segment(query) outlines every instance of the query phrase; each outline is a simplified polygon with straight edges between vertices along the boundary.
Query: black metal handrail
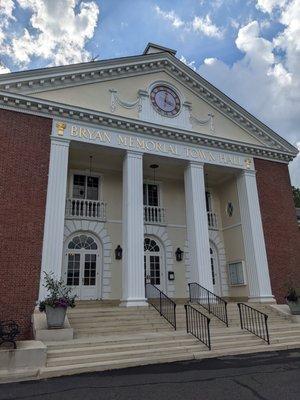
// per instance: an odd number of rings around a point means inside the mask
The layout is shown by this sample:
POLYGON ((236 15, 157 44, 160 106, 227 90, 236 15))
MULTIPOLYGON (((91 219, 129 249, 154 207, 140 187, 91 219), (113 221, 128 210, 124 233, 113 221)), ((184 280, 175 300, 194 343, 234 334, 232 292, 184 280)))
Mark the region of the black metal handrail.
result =
POLYGON ((227 303, 225 300, 197 283, 189 283, 189 296, 190 302, 196 302, 224 323, 228 327, 227 303))
POLYGON ((186 323, 187 333, 190 333, 207 346, 211 350, 210 326, 210 318, 203 314, 198 310, 190 305, 185 304, 186 318, 186 323))
POLYGON ((176 331, 176 303, 172 300, 164 293, 154 285, 146 282, 146 297, 149 303, 159 312, 161 316, 165 318, 174 328, 176 331))
POLYGON ((241 329, 245 329, 267 342, 269 345, 270 343, 267 319, 268 321, 268 315, 246 304, 242 303, 238 303, 240 318, 241 329))

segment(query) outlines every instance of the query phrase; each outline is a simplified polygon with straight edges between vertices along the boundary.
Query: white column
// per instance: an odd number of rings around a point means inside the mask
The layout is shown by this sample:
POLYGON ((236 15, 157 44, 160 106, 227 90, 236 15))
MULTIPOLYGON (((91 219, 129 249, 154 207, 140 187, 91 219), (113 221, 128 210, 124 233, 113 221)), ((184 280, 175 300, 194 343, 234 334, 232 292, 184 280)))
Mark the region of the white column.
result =
POLYGON ((122 284, 122 306, 143 306, 147 304, 145 300, 144 262, 144 229, 143 206, 143 157, 141 153, 131 151, 127 151, 123 163, 123 224, 122 228, 123 240, 122 284))
POLYGON ((46 289, 43 287, 44 277, 44 272, 53 272, 56 278, 61 279, 61 273, 63 248, 64 228, 64 224, 66 197, 66 191, 68 167, 69 147, 69 142, 56 138, 51 138, 51 143, 49 169, 45 219, 43 244, 41 273, 39 298, 43 299, 47 293, 46 289))
POLYGON ((274 301, 271 289, 266 250, 259 203, 256 180, 255 171, 243 171, 239 176, 237 180, 237 185, 241 217, 242 228, 245 252, 246 266, 249 290, 249 301, 253 302, 274 301))
POLYGON ((189 162, 184 174, 185 186, 186 211, 187 227, 187 233, 188 243, 191 261, 192 274, 191 275, 193 281, 198 283, 207 289, 213 291, 212 275, 211 271, 210 252, 209 240, 208 223, 206 205, 205 191, 204 168, 203 164, 194 162, 189 162))

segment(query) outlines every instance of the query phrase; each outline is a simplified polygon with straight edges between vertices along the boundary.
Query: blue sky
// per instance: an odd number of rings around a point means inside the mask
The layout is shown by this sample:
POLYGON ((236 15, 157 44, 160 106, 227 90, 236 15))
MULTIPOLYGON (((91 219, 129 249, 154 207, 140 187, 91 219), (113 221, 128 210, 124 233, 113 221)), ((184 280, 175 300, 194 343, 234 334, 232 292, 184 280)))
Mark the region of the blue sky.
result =
MULTIPOLYGON (((300 146, 300 0, 156 0, 0 0, 0 73, 90 60, 93 56, 104 59, 137 54, 141 54, 148 41, 157 43, 177 50, 177 57, 188 64, 203 76, 296 146, 300 146)), ((292 180, 295 185, 300 186, 300 160, 298 156, 290 168, 292 180)))

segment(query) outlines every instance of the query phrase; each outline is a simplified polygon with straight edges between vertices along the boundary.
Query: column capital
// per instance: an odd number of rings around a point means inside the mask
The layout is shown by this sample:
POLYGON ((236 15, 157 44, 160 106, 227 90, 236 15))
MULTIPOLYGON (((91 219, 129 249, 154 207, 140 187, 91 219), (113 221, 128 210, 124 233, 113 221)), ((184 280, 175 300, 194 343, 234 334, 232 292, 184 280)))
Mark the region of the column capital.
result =
POLYGON ((251 176, 255 177, 256 175, 256 170, 252 170, 244 169, 246 170, 242 170, 241 173, 242 176, 251 176))
POLYGON ((143 152, 141 152, 134 150, 126 150, 125 157, 141 158, 143 158, 143 152))
POLYGON ((204 168, 204 164, 203 162, 193 161, 195 160, 190 160, 189 162, 188 160, 187 167, 193 167, 197 168, 202 169, 204 168))
POLYGON ((51 144, 55 144, 67 147, 69 147, 70 143, 70 140, 68 139, 58 137, 54 136, 50 136, 51 144))

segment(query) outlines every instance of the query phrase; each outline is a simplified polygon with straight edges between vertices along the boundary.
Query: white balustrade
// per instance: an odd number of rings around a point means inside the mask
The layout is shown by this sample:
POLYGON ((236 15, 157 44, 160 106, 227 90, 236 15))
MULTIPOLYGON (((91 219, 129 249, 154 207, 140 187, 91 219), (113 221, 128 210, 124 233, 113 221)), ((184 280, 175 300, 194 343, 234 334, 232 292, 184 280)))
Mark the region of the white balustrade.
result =
POLYGON ((106 221, 106 203, 102 201, 98 201, 85 199, 67 198, 66 203, 66 218, 70 218, 87 219, 102 221, 106 221))
POLYGON ((215 213, 211 212, 207 212, 208 221, 208 225, 209 229, 218 229, 218 225, 217 216, 215 213))
POLYGON ((145 223, 154 224, 165 224, 165 209, 161 207, 155 206, 144 206, 144 221, 145 223))

